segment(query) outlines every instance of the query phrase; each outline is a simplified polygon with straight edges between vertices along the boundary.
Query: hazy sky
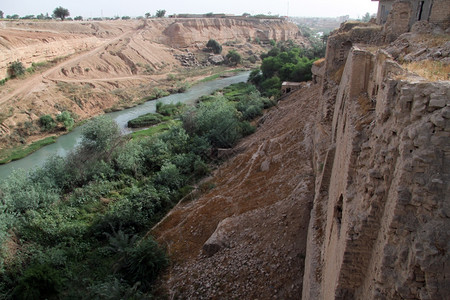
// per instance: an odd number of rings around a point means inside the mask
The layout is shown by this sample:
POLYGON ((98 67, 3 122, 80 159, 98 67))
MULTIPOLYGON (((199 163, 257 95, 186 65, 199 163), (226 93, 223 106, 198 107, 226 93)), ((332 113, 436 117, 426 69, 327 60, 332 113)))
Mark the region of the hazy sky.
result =
POLYGON ((52 14, 53 9, 59 6, 69 9, 71 17, 80 15, 84 17, 105 17, 122 16, 127 15, 132 17, 142 16, 149 11, 153 16, 158 9, 165 9, 167 14, 180 13, 227 13, 239 15, 244 13, 257 14, 264 14, 298 16, 332 17, 346 15, 354 18, 365 14, 365 12, 376 13, 377 3, 371 0, 264 0, 224 0, 220 1, 206 0, 155 0, 151 1, 139 0, 79 0, 75 1, 63 0, 0 0, 0 9, 7 15, 17 14, 21 16, 44 13, 52 14))

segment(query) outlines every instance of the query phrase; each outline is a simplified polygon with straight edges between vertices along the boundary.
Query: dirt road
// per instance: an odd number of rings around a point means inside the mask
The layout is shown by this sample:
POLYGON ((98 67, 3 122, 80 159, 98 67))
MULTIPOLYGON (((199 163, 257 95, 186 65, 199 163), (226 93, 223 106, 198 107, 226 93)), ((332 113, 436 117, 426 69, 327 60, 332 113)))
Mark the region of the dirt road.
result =
POLYGON ((15 82, 11 85, 12 91, 9 92, 0 96, 0 104, 6 103, 8 101, 14 98, 23 98, 34 91, 38 90, 42 90, 48 83, 47 79, 52 80, 56 80, 51 78, 50 79, 51 74, 56 72, 65 66, 72 65, 84 60, 95 55, 104 50, 110 45, 133 34, 138 29, 133 29, 123 33, 121 35, 106 41, 104 43, 97 47, 84 53, 79 54, 67 60, 62 62, 39 74, 35 74, 29 78, 15 82))

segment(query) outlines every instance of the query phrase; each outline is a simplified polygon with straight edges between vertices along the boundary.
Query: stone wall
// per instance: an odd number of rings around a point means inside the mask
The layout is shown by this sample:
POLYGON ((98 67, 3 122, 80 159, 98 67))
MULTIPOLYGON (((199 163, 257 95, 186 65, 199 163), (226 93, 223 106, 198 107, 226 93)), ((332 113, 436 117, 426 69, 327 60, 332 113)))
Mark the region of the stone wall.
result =
POLYGON ((429 20, 432 23, 438 24, 440 26, 444 29, 448 29, 450 26, 450 5, 448 1, 449 0, 434 0, 433 3, 431 14, 429 20))
POLYGON ((408 1, 398 1, 393 4, 392 9, 387 18, 384 28, 386 39, 387 42, 391 42, 395 40, 398 36, 410 30, 410 20, 412 19, 413 9, 412 3, 408 1))
POLYGON ((323 89, 322 106, 326 106, 334 99, 331 119, 327 117, 322 108, 318 117, 314 161, 317 172, 315 197, 309 229, 303 292, 303 299, 442 299, 450 294, 449 242, 450 222, 449 186, 450 176, 450 82, 426 82, 417 77, 410 77, 383 50, 375 53, 353 46, 349 51, 335 97, 323 89))

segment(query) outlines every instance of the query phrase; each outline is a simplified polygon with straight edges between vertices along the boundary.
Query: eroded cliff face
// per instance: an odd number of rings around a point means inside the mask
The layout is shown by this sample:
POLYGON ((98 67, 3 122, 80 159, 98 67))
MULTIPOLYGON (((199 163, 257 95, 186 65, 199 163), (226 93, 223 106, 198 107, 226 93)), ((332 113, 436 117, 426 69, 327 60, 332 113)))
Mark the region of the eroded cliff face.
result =
POLYGON ((450 294, 449 278, 450 204, 449 191, 450 173, 450 81, 431 82, 408 73, 386 52, 368 43, 372 37, 356 42, 350 38, 355 32, 343 30, 332 37, 328 50, 339 50, 328 53, 323 69, 321 106, 316 125, 314 158, 317 172, 314 204, 309 227, 303 291, 303 299, 443 299, 450 294), (336 59, 336 51, 342 60, 336 59))
POLYGON ((260 19, 241 19, 225 18, 221 19, 205 18, 197 19, 182 19, 169 25, 163 32, 161 39, 164 43, 177 47, 185 47, 197 43, 202 43, 206 40, 213 39, 222 42, 238 40, 251 41, 256 38, 264 42, 271 40, 280 41, 295 40, 302 39, 301 35, 298 28, 295 24, 282 20, 260 19))

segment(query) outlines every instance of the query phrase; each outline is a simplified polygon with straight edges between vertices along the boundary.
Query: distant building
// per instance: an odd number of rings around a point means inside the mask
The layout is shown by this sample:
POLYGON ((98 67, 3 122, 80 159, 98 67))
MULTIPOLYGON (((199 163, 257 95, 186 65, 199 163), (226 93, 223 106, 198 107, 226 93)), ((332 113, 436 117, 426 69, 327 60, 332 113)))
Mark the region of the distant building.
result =
POLYGON ((301 87, 301 82, 283 82, 282 85, 281 89, 282 95, 284 95, 296 90, 300 89, 301 87))

